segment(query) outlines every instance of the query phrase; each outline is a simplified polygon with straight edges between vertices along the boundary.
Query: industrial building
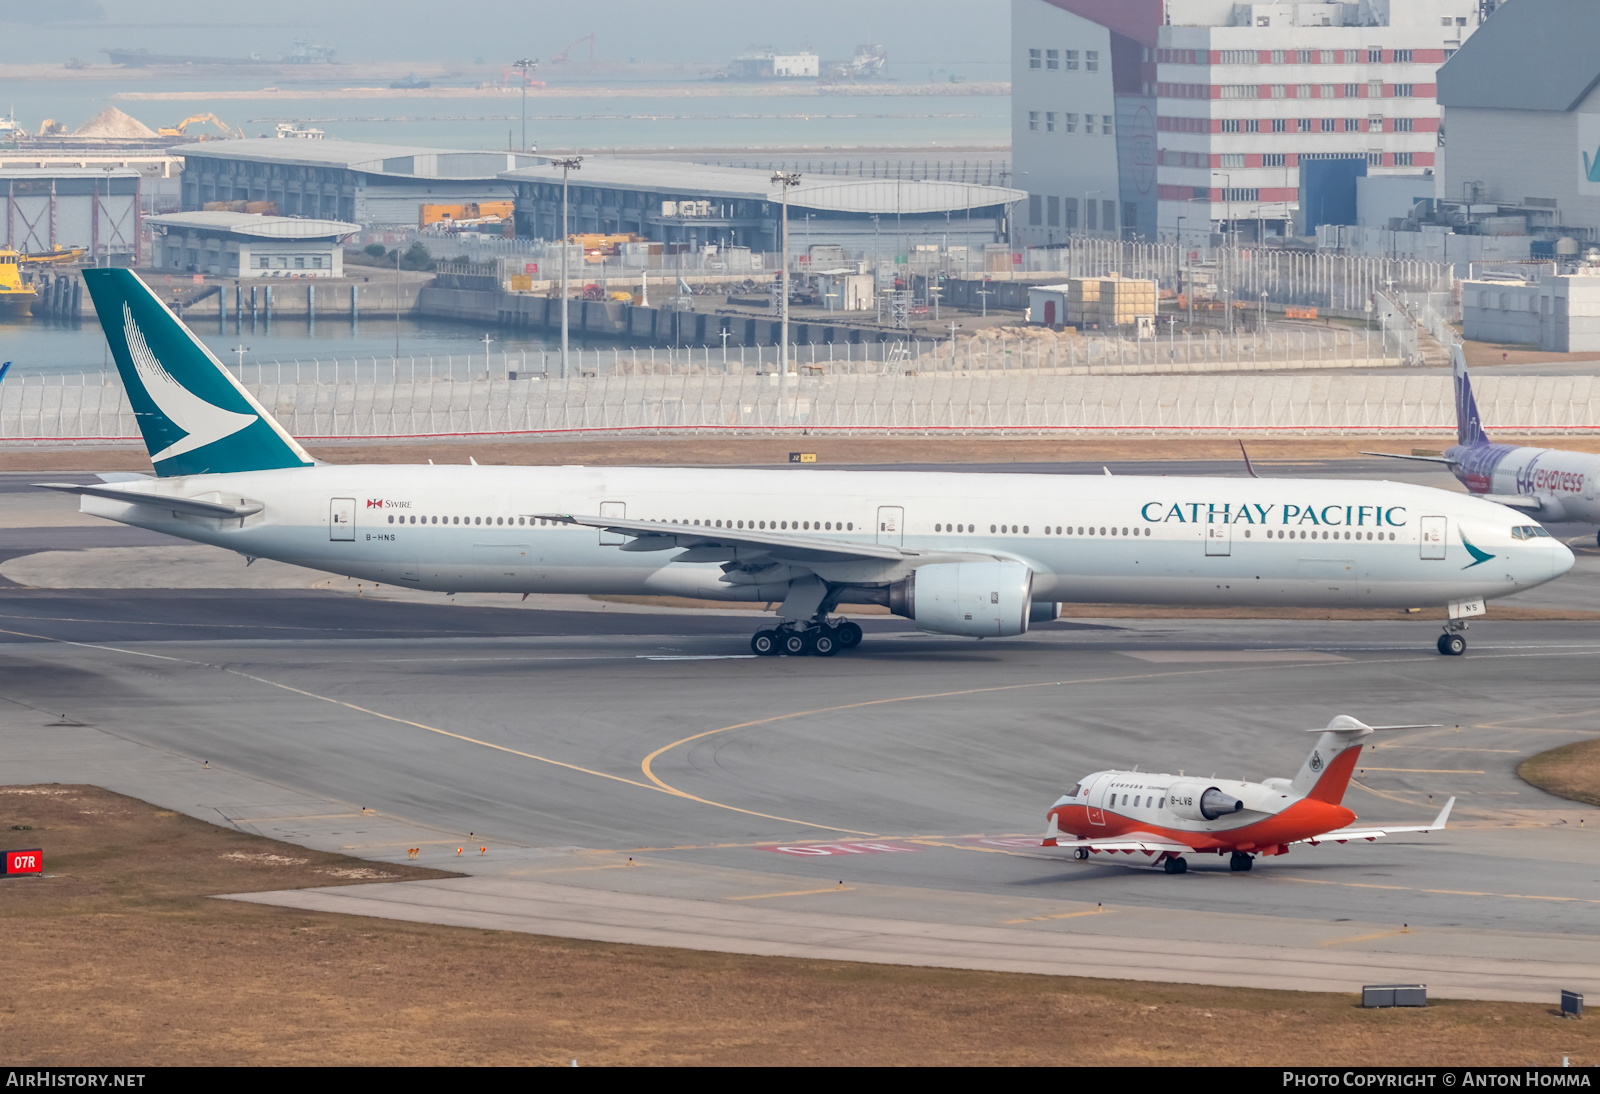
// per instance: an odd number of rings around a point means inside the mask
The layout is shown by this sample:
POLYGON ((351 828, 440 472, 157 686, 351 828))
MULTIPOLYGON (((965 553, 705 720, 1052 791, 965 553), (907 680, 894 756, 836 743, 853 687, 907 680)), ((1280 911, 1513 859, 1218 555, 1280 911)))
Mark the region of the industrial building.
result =
POLYGON ((1600 59, 1593 46, 1600 34, 1600 6, 1589 0, 1514 0, 1501 6, 1439 74, 1439 100, 1444 109, 1449 138, 1441 196, 1497 218, 1519 218, 1528 234, 1559 240, 1563 235, 1584 242, 1600 242, 1600 59))
POLYGON ((458 151, 337 141, 260 138, 184 144, 173 149, 185 157, 182 190, 182 209, 195 212, 214 201, 274 201, 283 215, 333 219, 373 227, 416 226, 421 204, 482 202, 512 198, 511 185, 500 176, 508 170, 543 161, 536 157, 509 152, 458 151))
MULTIPOLYGON (((770 172, 648 159, 591 158, 568 178, 568 229, 574 233, 636 233, 650 240, 695 249, 708 244, 772 251, 780 249, 781 193, 770 172)), ((789 192, 790 247, 801 254, 814 245, 838 245, 855 252, 892 259, 919 245, 980 247, 1005 237, 1009 210, 1027 195, 1011 188, 963 183, 806 175, 789 192)), ((501 175, 515 190, 517 235, 548 239, 561 238, 562 172, 547 165, 519 168, 501 175)))
POLYGON ((1020 240, 1037 246, 1082 233, 1199 241, 1211 233, 1234 232, 1242 239, 1295 233, 1301 164, 1323 159, 1361 159, 1372 174, 1432 168, 1438 147, 1437 69, 1469 38, 1493 4, 1484 0, 1361 0, 1357 3, 1235 3, 1230 0, 1013 0, 1013 147, 1018 181, 1030 192, 1028 209, 1018 226, 1020 240))
POLYGON ((4 247, 23 252, 39 252, 62 248, 84 247, 94 261, 137 254, 140 231, 140 197, 141 175, 137 169, 109 166, 97 168, 61 167, 34 168, 0 167, 0 197, 5 205, 1 217, 4 247))
POLYGON ((1594 352, 1600 348, 1600 270, 1590 267, 1566 274, 1547 273, 1531 279, 1469 280, 1461 285, 1464 338, 1498 344, 1523 344, 1554 352, 1594 352))
POLYGON ((324 279, 343 276, 341 240, 360 229, 357 224, 328 220, 267 216, 260 214, 214 211, 199 211, 152 216, 145 219, 156 235, 150 265, 159 270, 244 279, 259 278, 324 279))

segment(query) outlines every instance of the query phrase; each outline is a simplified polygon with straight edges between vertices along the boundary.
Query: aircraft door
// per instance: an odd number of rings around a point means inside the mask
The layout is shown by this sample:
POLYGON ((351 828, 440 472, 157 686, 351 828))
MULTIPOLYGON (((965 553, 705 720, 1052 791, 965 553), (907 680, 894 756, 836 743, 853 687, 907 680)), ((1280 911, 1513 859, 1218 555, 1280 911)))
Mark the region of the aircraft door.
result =
POLYGON ((1205 555, 1210 556, 1231 556, 1231 524, 1225 522, 1219 523, 1214 522, 1206 524, 1205 531, 1205 555))
MULTIPOLYGON (((600 517, 626 518, 626 507, 624 502, 602 502, 600 506, 600 517)), ((599 545, 620 545, 626 542, 626 537, 617 533, 601 530, 599 534, 599 545)))
POLYGON ((1104 811, 1108 789, 1112 781, 1111 776, 1107 774, 1098 777, 1087 795, 1089 804, 1086 811, 1089 823, 1093 825, 1105 826, 1106 822, 1104 811))
POLYGON ((902 507, 880 506, 877 512, 878 521, 876 543, 900 547, 903 542, 903 534, 904 512, 902 507))
POLYGON ((330 502, 329 521, 330 541, 355 541, 354 519, 356 510, 356 501, 352 498, 332 498, 330 502))
POLYGON ((1443 516, 1425 516, 1420 519, 1421 551, 1420 557, 1424 560, 1442 560, 1446 558, 1447 538, 1447 518, 1443 516))

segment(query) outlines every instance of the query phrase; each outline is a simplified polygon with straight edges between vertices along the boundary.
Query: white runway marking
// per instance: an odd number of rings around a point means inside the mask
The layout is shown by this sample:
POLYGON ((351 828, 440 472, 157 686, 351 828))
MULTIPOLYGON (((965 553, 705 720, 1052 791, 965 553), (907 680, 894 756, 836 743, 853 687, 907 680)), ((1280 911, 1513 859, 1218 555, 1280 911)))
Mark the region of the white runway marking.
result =
POLYGON ((1169 651, 1119 651, 1125 656, 1153 663, 1259 662, 1312 662, 1347 661, 1351 658, 1336 654, 1312 651, 1263 650, 1173 650, 1169 651))
POLYGON ((694 661, 744 659, 755 659, 756 655, 752 654, 744 654, 740 655, 635 655, 637 659, 644 659, 656 661, 694 661))

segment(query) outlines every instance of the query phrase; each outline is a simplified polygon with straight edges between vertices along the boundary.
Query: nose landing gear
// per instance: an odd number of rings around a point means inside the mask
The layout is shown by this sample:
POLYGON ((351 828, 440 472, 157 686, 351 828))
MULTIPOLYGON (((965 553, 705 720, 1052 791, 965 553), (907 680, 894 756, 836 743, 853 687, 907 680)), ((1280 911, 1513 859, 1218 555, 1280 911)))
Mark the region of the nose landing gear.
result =
POLYGON ((862 642, 863 633, 861 627, 852 621, 819 618, 803 623, 783 622, 777 628, 760 630, 751 638, 751 650, 759 656, 774 656, 779 654, 829 657, 840 651, 854 648, 862 642))
POLYGON ((1437 648, 1440 654, 1448 656, 1458 656, 1463 655, 1467 647, 1467 642, 1462 632, 1467 628, 1468 624, 1466 620, 1448 620, 1445 631, 1437 640, 1437 648))

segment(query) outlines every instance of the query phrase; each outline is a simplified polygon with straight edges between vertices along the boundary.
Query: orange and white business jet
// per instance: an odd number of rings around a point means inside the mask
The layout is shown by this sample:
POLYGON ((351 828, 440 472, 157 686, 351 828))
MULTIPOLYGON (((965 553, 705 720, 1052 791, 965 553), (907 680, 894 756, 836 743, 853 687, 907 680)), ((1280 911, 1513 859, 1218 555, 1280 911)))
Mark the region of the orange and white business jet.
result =
POLYGON ((1167 873, 1185 873, 1188 853, 1229 853, 1232 871, 1251 870, 1256 855, 1281 855, 1296 843, 1370 841, 1393 834, 1443 830, 1456 799, 1451 797, 1431 824, 1405 827, 1349 828, 1357 814, 1341 804, 1365 739, 1376 730, 1435 728, 1431 726, 1369 726, 1344 714, 1333 719, 1322 734, 1294 779, 1273 778, 1258 782, 1208 779, 1117 770, 1100 771, 1087 777, 1050 807, 1043 846, 1073 848, 1079 860, 1094 854, 1142 854, 1149 865, 1162 865, 1167 873))

